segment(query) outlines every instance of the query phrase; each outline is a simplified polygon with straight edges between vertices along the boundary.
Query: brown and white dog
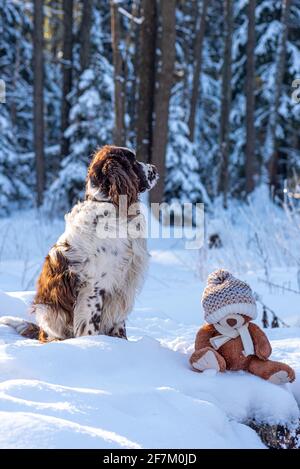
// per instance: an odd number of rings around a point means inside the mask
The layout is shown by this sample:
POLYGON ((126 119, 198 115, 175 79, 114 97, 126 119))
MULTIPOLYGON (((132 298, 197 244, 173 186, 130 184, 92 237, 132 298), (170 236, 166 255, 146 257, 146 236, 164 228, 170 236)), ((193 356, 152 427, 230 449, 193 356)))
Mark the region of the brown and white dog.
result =
MULTIPOLYGON (((125 321, 133 306, 135 295, 141 285, 148 262, 148 255, 145 237, 130 237, 110 236, 111 227, 119 217, 119 208, 120 196, 126 196, 128 207, 138 203, 140 193, 150 190, 155 184, 158 178, 157 170, 153 165, 137 162, 134 152, 126 148, 111 146, 106 146, 95 153, 88 170, 85 201, 77 203, 65 217, 66 224, 64 232, 50 251, 46 258, 38 281, 36 294, 33 303, 33 308, 38 326, 23 320, 7 317, 1 318, 0 323, 13 326, 21 335, 47 341, 55 339, 65 339, 73 337, 102 334, 126 338, 125 321)), ((123 222, 128 223, 128 211, 123 222)))

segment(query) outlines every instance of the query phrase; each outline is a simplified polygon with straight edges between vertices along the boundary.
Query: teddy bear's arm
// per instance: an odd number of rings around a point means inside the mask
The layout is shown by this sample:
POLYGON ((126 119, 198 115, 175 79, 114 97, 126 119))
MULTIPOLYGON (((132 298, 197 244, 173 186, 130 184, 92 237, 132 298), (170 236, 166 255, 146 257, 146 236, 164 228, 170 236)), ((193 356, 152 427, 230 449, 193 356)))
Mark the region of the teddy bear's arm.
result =
POLYGON ((255 354, 258 358, 265 360, 271 355, 272 351, 272 349, 269 341, 267 337, 263 331, 255 324, 250 322, 249 326, 249 330, 254 344, 255 354))
POLYGON ((214 337, 213 336, 213 327, 210 325, 206 324, 200 328, 196 336, 195 343, 195 350, 198 350, 207 347, 211 347, 210 338, 214 337))

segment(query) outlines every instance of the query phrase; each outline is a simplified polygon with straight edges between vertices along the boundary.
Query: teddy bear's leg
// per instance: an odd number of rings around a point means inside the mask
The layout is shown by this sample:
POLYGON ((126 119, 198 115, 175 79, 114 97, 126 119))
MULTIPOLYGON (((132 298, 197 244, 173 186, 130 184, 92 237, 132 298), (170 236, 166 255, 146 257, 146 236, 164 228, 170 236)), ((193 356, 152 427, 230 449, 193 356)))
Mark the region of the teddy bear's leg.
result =
POLYGON ((294 381, 295 377, 295 373, 293 369, 289 366, 283 363, 270 360, 262 360, 253 356, 248 367, 248 371, 253 374, 271 382, 275 384, 282 384, 294 381))
POLYGON ((190 363, 194 370, 201 371, 201 372, 207 369, 213 369, 217 371, 225 371, 226 367, 226 363, 223 357, 216 351, 210 347, 206 347, 201 349, 194 352, 190 358, 190 363))

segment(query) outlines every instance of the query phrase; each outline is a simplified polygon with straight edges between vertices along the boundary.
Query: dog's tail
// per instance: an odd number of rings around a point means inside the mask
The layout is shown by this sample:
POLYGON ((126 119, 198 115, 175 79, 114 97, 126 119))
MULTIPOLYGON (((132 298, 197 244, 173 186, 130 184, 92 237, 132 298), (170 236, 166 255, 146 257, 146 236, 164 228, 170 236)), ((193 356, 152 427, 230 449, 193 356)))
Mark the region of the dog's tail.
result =
POLYGON ((44 341, 44 332, 39 326, 34 323, 24 320, 24 319, 11 316, 4 316, 0 318, 0 325, 6 325, 11 327, 16 330, 17 333, 24 337, 44 341))

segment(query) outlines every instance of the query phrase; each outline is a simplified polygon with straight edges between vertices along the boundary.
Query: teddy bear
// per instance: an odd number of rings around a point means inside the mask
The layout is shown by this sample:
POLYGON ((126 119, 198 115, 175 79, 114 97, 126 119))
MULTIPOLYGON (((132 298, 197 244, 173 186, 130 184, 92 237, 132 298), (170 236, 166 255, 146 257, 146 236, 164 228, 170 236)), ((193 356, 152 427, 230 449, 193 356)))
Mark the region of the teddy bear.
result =
POLYGON ((199 372, 210 369, 222 372, 226 370, 243 370, 276 384, 282 384, 294 381, 296 372, 286 364, 268 359, 272 351, 268 338, 260 328, 252 322, 257 316, 256 302, 252 290, 248 284, 236 278, 228 271, 220 269, 208 275, 207 285, 203 293, 202 302, 206 323, 198 331, 195 342, 195 350, 189 359, 192 369, 199 372))

